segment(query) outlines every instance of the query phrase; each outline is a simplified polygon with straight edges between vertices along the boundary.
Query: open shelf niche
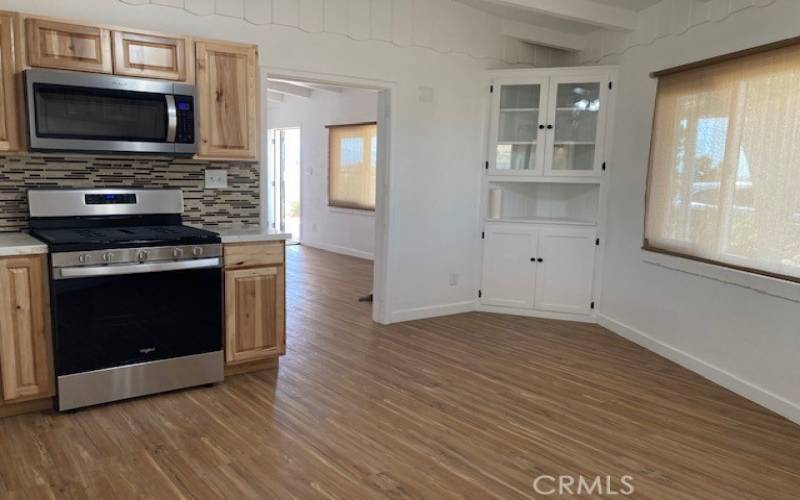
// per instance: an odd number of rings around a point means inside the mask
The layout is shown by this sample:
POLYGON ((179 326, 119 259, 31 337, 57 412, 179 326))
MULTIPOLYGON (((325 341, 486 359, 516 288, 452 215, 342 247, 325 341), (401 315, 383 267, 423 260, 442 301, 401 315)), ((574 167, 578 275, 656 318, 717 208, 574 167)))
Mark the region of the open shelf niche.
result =
POLYGON ((575 183, 555 183, 489 181, 488 185, 489 195, 493 189, 502 189, 502 204, 499 218, 492 218, 491 200, 487 205, 486 221, 555 224, 593 226, 597 225, 599 200, 599 184, 575 183))

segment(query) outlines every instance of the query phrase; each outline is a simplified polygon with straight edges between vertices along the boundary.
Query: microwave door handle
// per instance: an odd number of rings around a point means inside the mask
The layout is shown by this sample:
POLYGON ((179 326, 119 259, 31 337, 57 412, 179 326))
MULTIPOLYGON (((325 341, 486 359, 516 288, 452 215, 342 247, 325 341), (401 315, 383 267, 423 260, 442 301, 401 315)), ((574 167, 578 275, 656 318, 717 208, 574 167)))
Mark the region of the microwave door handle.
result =
POLYGON ((177 111, 174 95, 165 95, 167 110, 167 130, 166 143, 174 143, 177 129, 177 111))

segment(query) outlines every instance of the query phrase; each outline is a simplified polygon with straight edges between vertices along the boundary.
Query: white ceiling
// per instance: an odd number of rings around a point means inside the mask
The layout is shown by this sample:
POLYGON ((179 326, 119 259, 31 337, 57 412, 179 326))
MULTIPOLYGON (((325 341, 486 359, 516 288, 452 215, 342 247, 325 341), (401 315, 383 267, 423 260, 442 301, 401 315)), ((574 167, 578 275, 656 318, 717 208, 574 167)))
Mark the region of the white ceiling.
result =
POLYGON ((583 36, 598 29, 627 30, 635 29, 638 23, 638 12, 658 3, 662 0, 455 0, 501 18, 511 27, 504 29, 504 34, 529 42, 569 50, 581 50, 583 36))

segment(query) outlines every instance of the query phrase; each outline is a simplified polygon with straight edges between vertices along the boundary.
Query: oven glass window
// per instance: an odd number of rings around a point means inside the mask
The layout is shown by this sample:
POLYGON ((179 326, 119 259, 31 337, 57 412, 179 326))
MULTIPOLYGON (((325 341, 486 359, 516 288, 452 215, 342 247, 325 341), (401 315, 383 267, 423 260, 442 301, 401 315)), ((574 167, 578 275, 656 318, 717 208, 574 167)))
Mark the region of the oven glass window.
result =
POLYGON ((34 84, 35 123, 37 136, 44 138, 162 142, 166 139, 167 119, 166 101, 163 95, 157 94, 44 84, 34 84))
POLYGON ((220 268, 57 280, 53 282, 54 335, 56 356, 56 372, 59 376, 119 366, 216 351, 222 349, 222 274, 220 268))

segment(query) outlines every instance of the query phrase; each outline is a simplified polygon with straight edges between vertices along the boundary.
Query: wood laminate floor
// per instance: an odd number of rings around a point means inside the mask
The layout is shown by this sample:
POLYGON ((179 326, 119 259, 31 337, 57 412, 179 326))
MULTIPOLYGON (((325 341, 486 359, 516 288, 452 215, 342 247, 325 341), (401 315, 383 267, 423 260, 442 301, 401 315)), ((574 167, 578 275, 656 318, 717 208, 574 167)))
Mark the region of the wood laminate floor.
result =
POLYGON ((36 414, 0 420, 0 498, 52 498, 65 499, 106 498, 445 499, 536 498, 532 482, 539 475, 633 476, 634 498, 669 499, 799 498, 800 490, 800 427, 596 326, 478 313, 474 313, 383 327, 370 322, 370 305, 356 302, 371 286, 371 263, 307 248, 288 248, 288 353, 277 372, 238 376, 224 384, 87 409, 76 414, 36 414))

